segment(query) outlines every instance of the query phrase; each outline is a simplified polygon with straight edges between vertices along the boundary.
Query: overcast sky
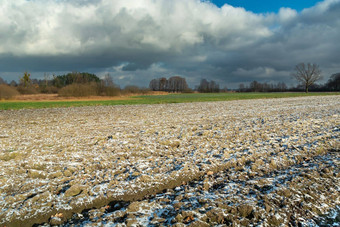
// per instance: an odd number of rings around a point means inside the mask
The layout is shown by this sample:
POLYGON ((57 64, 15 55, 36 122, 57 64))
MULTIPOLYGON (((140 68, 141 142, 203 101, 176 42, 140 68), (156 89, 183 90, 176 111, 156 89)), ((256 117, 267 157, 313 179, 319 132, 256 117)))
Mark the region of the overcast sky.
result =
POLYGON ((150 79, 178 75, 186 78, 191 88, 197 85, 202 78, 217 81, 222 87, 235 88, 241 83, 248 83, 254 80, 272 83, 283 81, 290 85, 296 82, 289 76, 295 65, 301 62, 318 63, 323 73, 325 82, 332 73, 340 72, 340 0, 306 1, 279 0, 275 1, 232 0, 228 1, 169 0, 16 0, 0 0, 0 77, 8 81, 17 80, 26 71, 30 72, 33 78, 42 78, 45 73, 57 75, 73 71, 96 73, 100 77, 107 73, 113 76, 115 82, 123 87, 129 84, 148 86, 150 79))

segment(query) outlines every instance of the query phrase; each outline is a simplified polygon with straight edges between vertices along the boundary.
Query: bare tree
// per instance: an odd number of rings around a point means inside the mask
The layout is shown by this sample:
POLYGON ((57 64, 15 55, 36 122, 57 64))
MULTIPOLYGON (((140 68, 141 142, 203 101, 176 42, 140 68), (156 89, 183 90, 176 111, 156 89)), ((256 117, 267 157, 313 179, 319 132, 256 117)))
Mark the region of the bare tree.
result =
POLYGON ((243 92, 246 91, 245 86, 242 82, 240 85, 239 83, 239 92, 243 92))
POLYGON ((105 75, 101 82, 102 82, 103 86, 110 87, 114 87, 116 86, 114 82, 113 83, 113 79, 112 76, 108 73, 106 74, 105 75))
POLYGON ((212 80, 209 82, 208 80, 204 79, 202 79, 200 83, 200 84, 197 89, 199 92, 206 93, 219 92, 220 90, 219 84, 212 80))
POLYGON ((149 86, 150 90, 155 91, 159 90, 159 79, 154 79, 150 81, 149 86))
POLYGON ((334 91, 340 91, 340 73, 335 73, 337 74, 333 74, 325 85, 327 90, 334 91))
POLYGON ((261 92, 261 91, 263 87, 264 86, 260 83, 256 81, 254 81, 250 83, 250 88, 252 92, 261 92))
POLYGON ((0 84, 7 84, 5 80, 0 77, 0 84))
POLYGON ((44 73, 44 85, 43 86, 47 87, 48 85, 49 75, 46 73, 44 73))
POLYGON ((150 81, 149 86, 150 90, 157 91, 177 92, 183 92, 187 90, 188 88, 185 78, 179 77, 180 76, 175 76, 170 78, 169 79, 169 80, 163 77, 162 78, 154 79, 150 81))
POLYGON ((282 92, 287 90, 287 86, 284 82, 280 82, 275 86, 275 90, 278 91, 282 92))
POLYGON ((200 84, 198 87, 198 91, 204 93, 210 92, 209 91, 209 82, 205 79, 201 79, 200 84))
POLYGON ((318 65, 309 63, 306 65, 303 63, 301 63, 295 66, 295 72, 292 73, 293 78, 300 82, 304 85, 306 93, 308 93, 308 88, 323 77, 321 75, 321 70, 320 70, 318 65))
POLYGON ((169 78, 168 82, 168 86, 167 90, 171 92, 182 92, 187 89, 188 89, 188 86, 186 82, 185 78, 179 77, 180 76, 176 76, 169 78))

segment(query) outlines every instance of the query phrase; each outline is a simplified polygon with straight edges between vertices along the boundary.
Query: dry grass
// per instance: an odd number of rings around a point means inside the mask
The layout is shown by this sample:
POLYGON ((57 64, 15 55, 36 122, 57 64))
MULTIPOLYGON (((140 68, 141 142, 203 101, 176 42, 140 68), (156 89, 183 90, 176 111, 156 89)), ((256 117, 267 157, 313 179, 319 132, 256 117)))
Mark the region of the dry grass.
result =
MULTIPOLYGON (((64 97, 60 96, 57 94, 26 94, 22 95, 18 93, 16 93, 16 95, 11 99, 14 101, 79 101, 81 100, 86 101, 90 101, 99 100, 97 101, 104 100, 125 100, 130 99, 131 94, 132 95, 136 96, 143 95, 143 94, 136 93, 138 94, 132 94, 128 93, 118 96, 96 96, 98 95, 83 97, 64 97)), ((154 91, 150 91, 149 90, 148 95, 168 95, 168 93, 166 92, 154 91)))

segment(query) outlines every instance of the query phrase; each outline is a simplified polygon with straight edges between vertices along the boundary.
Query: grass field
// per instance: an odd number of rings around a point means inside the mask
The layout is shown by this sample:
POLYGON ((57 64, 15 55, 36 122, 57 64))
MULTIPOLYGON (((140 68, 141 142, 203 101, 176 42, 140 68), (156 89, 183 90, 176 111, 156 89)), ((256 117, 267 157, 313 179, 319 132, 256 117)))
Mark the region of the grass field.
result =
POLYGON ((125 105, 148 104, 182 103, 191 102, 223 101, 233 100, 252 99, 275 98, 297 97, 306 96, 315 96, 336 95, 340 95, 340 92, 330 93, 321 92, 319 93, 249 93, 204 93, 180 94, 158 95, 132 96, 122 100, 95 100, 87 101, 89 100, 65 101, 10 101, 4 100, 0 101, 0 110, 16 109, 39 108, 71 107, 84 106, 112 105, 125 105))

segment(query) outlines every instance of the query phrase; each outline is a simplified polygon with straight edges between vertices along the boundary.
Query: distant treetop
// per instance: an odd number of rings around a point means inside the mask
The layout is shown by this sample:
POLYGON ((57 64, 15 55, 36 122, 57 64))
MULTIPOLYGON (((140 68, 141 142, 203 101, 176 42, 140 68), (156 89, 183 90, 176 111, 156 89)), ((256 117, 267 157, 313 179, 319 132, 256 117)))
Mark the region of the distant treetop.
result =
POLYGON ((99 78, 94 74, 83 72, 82 73, 78 72, 73 72, 65 75, 54 76, 53 81, 53 85, 57 87, 62 87, 75 83, 83 83, 96 82, 96 83, 100 82, 100 78, 99 78))
POLYGON ((177 92, 182 92, 188 89, 188 86, 186 82, 185 78, 179 77, 180 76, 176 76, 169 78, 169 80, 163 77, 162 78, 154 79, 150 81, 149 86, 150 90, 157 91, 177 92))

